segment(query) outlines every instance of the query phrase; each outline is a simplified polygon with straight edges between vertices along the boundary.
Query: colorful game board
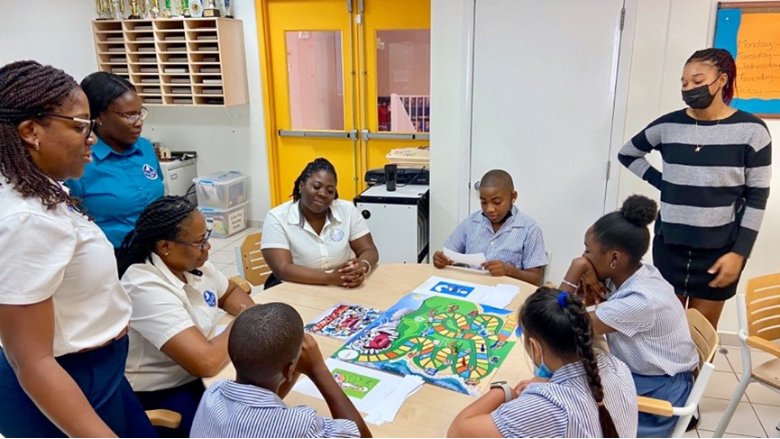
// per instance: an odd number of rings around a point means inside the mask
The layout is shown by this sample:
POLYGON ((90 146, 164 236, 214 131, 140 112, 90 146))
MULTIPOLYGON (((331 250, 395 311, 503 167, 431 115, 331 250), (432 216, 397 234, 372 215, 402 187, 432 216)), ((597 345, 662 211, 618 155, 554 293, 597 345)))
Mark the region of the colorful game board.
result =
POLYGON ((305 325, 304 329, 308 332, 334 338, 346 339, 365 328, 377 317, 382 313, 379 310, 358 305, 342 304, 338 304, 325 312, 314 320, 314 322, 305 325))
POLYGON ((477 304, 448 297, 423 295, 412 293, 402 299, 363 330, 351 338, 332 356, 341 360, 403 375, 414 374, 430 383, 466 394, 477 395, 489 386, 490 378, 508 355, 516 341, 515 329, 517 325, 516 315, 510 311, 477 304))

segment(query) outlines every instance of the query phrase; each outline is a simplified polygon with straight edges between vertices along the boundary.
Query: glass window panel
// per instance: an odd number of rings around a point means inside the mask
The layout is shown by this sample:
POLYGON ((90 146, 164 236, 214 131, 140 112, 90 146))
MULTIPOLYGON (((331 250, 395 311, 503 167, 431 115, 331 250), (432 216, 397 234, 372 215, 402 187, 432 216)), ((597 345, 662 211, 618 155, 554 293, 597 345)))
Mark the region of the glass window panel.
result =
POLYGON ((413 132, 429 132, 430 100, 430 32, 427 28, 420 30, 387 30, 377 31, 377 83, 378 131, 413 132))
POLYGON ((287 31, 286 36, 289 96, 292 129, 327 130, 344 130, 344 104, 341 33, 337 31, 287 31))

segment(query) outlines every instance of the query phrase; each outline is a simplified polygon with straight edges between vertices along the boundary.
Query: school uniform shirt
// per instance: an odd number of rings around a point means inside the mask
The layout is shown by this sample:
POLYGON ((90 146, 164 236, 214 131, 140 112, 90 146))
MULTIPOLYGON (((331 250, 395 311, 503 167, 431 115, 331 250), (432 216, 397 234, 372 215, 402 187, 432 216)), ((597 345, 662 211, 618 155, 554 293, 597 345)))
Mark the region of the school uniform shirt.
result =
MULTIPOLYGON (((509 402, 503 404, 491 414, 494 423, 504 437, 604 437, 599 421, 598 408, 588 385, 585 370, 580 361, 563 366, 554 372, 549 382, 529 384, 520 396, 509 402)), ((604 395, 605 405, 611 416, 620 437, 635 437, 637 433, 638 413, 636 391, 629 369, 618 359, 608 353, 598 353, 597 359, 604 395)))
POLYGON ((654 376, 661 375, 675 376, 677 373, 693 371, 698 364, 698 356, 695 345, 691 337, 686 315, 671 286, 654 266, 643 263, 640 268, 617 289, 609 281, 606 286, 612 290, 607 300, 597 306, 595 314, 603 322, 617 331, 606 335, 610 352, 626 363, 634 374, 654 376))
POLYGON ((319 416, 315 410, 307 406, 288 407, 276 394, 267 389, 227 380, 215 383, 206 390, 202 398, 194 419, 190 434, 192 438, 211 437, 227 438, 242 437, 274 438, 279 437, 324 438, 322 437, 360 437, 357 425, 353 421, 344 419, 330 419, 319 416))
POLYGON ((176 335, 191 327, 196 327, 208 340, 214 336, 218 322, 225 314, 218 306, 219 299, 227 292, 228 279, 208 261, 198 269, 202 274, 185 273, 186 284, 175 276, 156 253, 152 253, 150 262, 131 265, 121 279, 122 284, 132 298, 132 314, 129 333, 130 344, 125 374, 134 391, 152 391, 176 387, 197 379, 167 355, 160 350, 163 345, 176 335))
POLYGON ((60 203, 52 210, 47 209, 37 197, 24 198, 0 174, 0 269, 0 305, 30 305, 52 298, 54 323, 53 353, 55 357, 102 345, 116 337, 127 326, 131 311, 130 299, 119 282, 113 249, 101 230, 84 215, 64 203, 60 203))
POLYGON ((527 269, 546 266, 548 263, 541 229, 533 219, 519 211, 516 206, 512 206, 507 219, 501 226, 498 231, 494 232, 491 221, 480 211, 474 213, 462 222, 458 226, 445 243, 444 247, 460 253, 483 253, 488 261, 499 260, 510 264, 520 269, 527 269))
POLYGON ((332 270, 355 256, 350 246, 350 242, 369 234, 368 225, 356 207, 350 202, 338 199, 333 201, 320 234, 316 233, 300 211, 299 202, 287 202, 270 210, 264 220, 261 244, 261 249, 285 249, 291 252, 294 264, 322 271, 332 270))
POLYGON ((83 176, 76 180, 70 180, 66 182, 73 196, 81 199, 87 214, 91 216, 97 224, 104 232, 114 247, 118 249, 127 233, 134 229, 136 220, 144 208, 153 201, 164 195, 163 174, 152 144, 146 139, 141 137, 124 153, 117 153, 99 137, 92 149, 92 162, 86 165, 83 176))

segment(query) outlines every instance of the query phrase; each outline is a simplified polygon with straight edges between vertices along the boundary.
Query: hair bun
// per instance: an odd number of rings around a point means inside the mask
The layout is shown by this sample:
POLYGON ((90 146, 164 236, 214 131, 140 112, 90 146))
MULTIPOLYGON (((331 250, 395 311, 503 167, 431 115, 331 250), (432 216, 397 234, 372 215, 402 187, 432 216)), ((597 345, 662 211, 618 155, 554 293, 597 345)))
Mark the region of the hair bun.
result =
POLYGON ((620 211, 624 218, 631 223, 640 227, 646 227, 656 219, 658 207, 655 201, 647 197, 640 195, 630 195, 624 202, 620 211))

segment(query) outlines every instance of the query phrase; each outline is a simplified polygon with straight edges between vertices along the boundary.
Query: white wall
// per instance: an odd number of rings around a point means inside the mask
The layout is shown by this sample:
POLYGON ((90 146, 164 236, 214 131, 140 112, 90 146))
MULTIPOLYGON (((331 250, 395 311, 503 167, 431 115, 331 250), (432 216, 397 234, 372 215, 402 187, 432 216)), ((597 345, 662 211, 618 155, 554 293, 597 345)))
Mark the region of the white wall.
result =
MULTIPOLYGON (((202 174, 223 170, 238 170, 251 176, 251 203, 250 220, 260 221, 270 206, 269 181, 265 138, 256 19, 253 1, 241 0, 234 7, 236 18, 243 21, 250 104, 225 108, 170 108, 154 106, 145 124, 144 136, 177 150, 193 150, 199 152, 198 171, 202 174)), ((32 59, 61 68, 78 80, 97 70, 97 66, 90 21, 95 17, 94 2, 85 0, 48 0, 18 1, 2 0, 0 11, 0 65, 23 59, 32 59)))

